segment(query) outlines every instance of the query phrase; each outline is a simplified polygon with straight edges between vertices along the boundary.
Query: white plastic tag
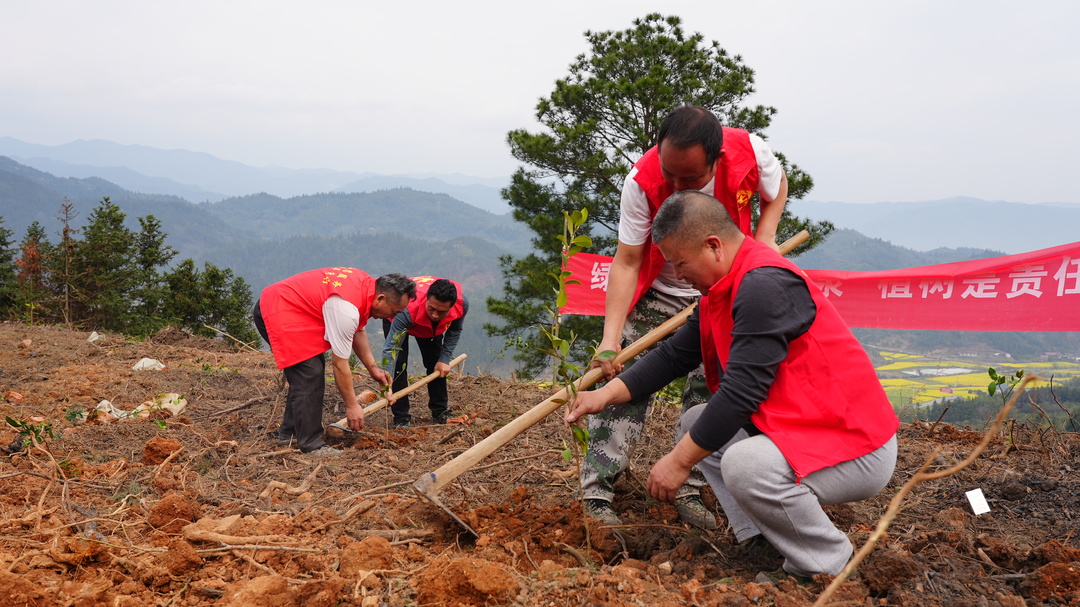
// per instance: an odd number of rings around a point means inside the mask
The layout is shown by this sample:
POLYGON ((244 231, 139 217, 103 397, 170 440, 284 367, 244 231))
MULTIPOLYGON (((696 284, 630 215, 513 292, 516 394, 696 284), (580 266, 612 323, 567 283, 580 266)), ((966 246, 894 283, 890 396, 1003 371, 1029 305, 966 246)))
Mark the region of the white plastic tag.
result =
POLYGON ((990 512, 990 508, 984 495, 981 489, 974 489, 965 493, 971 505, 973 511, 975 515, 979 515, 990 512))

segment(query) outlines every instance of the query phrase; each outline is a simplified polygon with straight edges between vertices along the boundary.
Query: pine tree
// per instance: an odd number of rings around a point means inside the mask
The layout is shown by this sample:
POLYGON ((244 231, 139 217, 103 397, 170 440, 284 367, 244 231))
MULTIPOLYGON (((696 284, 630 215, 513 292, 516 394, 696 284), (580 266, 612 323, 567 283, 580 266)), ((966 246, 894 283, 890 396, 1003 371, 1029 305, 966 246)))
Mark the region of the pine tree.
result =
POLYGON ((206 327, 220 328, 224 326, 222 319, 225 313, 223 307, 229 297, 230 289, 231 271, 220 269, 207 261, 199 280, 199 289, 202 300, 202 307, 198 325, 191 327, 192 333, 214 336, 216 332, 206 327))
POLYGON ((235 338, 257 349, 261 343, 261 338, 252 321, 251 314, 254 302, 250 285, 241 277, 237 276, 231 283, 229 296, 225 303, 225 311, 221 318, 225 331, 235 338))
POLYGON ((203 306, 200 288, 200 277, 193 260, 189 258, 183 260, 172 270, 164 274, 163 278, 167 287, 166 295, 162 308, 163 314, 169 323, 181 328, 195 326, 199 321, 203 306))
POLYGON ((133 316, 129 330, 137 334, 149 334, 167 325, 163 308, 168 291, 162 272, 178 252, 165 242, 167 234, 162 231, 160 221, 152 214, 138 219, 141 229, 137 236, 134 251, 135 283, 133 289, 133 316))
POLYGON ((71 288, 76 252, 77 241, 74 236, 79 231, 72 227, 72 222, 78 214, 74 209, 74 204, 65 196, 59 213, 56 217, 62 223, 61 239, 56 249, 56 253, 48 265, 58 295, 58 307, 64 323, 70 326, 73 322, 71 304, 71 288))
POLYGON ((15 312, 15 304, 18 287, 16 257, 16 249, 12 240, 13 232, 4 226, 4 218, 0 215, 0 317, 12 316, 15 312))
POLYGON ((191 259, 185 259, 172 271, 165 274, 163 278, 168 287, 163 309, 166 316, 174 324, 193 333, 210 337, 218 337, 220 332, 227 333, 236 339, 257 347, 259 343, 259 337, 250 320, 250 312, 253 305, 251 290, 243 278, 234 276, 231 269, 221 269, 208 262, 204 263, 204 270, 200 272, 191 259))
POLYGON ((134 233, 124 226, 125 213, 105 196, 98 207, 94 209, 84 230, 84 239, 77 245, 74 263, 75 271, 71 281, 73 316, 79 323, 92 328, 99 328, 123 332, 128 329, 132 316, 131 302, 136 283, 136 239, 134 233))
POLYGON ((47 267, 54 254, 54 248, 48 240, 44 229, 37 220, 29 225, 19 247, 19 257, 16 261, 17 273, 17 290, 15 298, 16 316, 29 323, 55 321, 52 311, 55 303, 50 287, 47 267))
POLYGON ((260 339, 250 319, 250 314, 253 303, 250 288, 242 277, 235 277, 231 269, 220 269, 206 262, 201 283, 201 291, 206 299, 202 330, 208 334, 222 331, 241 341, 258 346, 260 339))

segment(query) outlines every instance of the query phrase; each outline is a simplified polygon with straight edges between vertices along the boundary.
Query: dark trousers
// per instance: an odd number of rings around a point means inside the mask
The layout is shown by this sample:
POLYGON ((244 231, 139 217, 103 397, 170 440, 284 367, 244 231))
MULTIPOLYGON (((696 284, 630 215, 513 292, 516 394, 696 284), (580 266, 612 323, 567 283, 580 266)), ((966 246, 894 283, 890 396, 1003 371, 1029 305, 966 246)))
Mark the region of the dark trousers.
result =
MULTIPOLYGON (((289 386, 283 420, 277 432, 279 439, 287 439, 295 435, 300 451, 307 453, 326 445, 323 436, 324 429, 322 424, 323 398, 325 387, 325 353, 321 353, 313 357, 284 369, 284 374, 289 386)), ((258 301, 254 304, 253 315, 254 324, 262 337, 269 345, 269 338, 258 301)))
MULTIPOLYGON (((445 378, 437 378, 427 384, 428 396, 428 405, 434 422, 442 422, 449 408, 447 382, 445 378)), ((427 374, 433 373, 442 351, 443 334, 430 338, 413 337, 421 353, 423 364, 427 374)), ((395 393, 409 386, 407 371, 409 349, 409 334, 402 336, 394 367, 392 388, 395 393)), ((405 395, 396 401, 391 407, 395 423, 411 423, 409 396, 405 395)), ((384 337, 388 335, 391 325, 389 321, 383 320, 384 337)))

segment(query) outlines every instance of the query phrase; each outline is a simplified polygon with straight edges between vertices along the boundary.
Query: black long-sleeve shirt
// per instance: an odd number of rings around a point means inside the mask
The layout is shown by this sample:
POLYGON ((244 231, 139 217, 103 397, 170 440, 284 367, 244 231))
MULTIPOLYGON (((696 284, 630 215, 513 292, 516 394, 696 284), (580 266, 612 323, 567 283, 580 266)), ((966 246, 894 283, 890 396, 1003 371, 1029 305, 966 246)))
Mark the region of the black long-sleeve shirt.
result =
MULTIPOLYGON (((691 437, 698 446, 715 452, 729 441, 741 427, 753 434, 761 433, 749 420, 768 393, 780 364, 787 356, 789 343, 806 332, 816 317, 816 308, 804 280, 787 269, 776 267, 761 267, 749 271, 743 278, 732 308, 733 326, 729 360, 726 367, 718 370, 721 380, 719 389, 711 397, 703 413, 690 431, 691 437)), ((676 378, 687 374, 702 362, 699 313, 696 309, 684 325, 672 336, 619 376, 635 398, 656 392, 676 378)))

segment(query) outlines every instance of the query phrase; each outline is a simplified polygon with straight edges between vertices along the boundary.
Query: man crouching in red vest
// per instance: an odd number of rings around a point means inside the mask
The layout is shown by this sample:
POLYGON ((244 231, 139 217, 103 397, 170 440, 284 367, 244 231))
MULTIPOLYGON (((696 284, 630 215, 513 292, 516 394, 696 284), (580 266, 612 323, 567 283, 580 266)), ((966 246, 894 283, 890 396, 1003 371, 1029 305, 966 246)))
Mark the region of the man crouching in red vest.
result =
MULTIPOLYGON (((409 351, 409 335, 413 336, 420 351, 427 374, 438 372, 440 376, 427 384, 429 406, 433 423, 445 424, 449 416, 449 403, 446 377, 451 370, 450 363, 463 329, 464 319, 468 312, 469 303, 459 283, 443 278, 421 276, 412 278, 417 285, 417 297, 406 309, 395 316, 392 323, 388 320, 383 321, 384 343, 382 357, 385 370, 393 369, 393 391, 397 392, 409 386, 407 371, 409 351)), ((410 405, 407 393, 392 404, 393 423, 395 427, 407 427, 411 424, 410 405)))
POLYGON ((276 434, 280 442, 289 442, 294 436, 301 451, 316 456, 339 455, 342 451, 329 447, 324 441, 322 419, 325 382, 325 352, 330 349, 335 383, 345 403, 349 428, 357 432, 364 427, 363 410, 356 397, 349 360, 353 352, 380 386, 389 386, 391 377, 378 366, 370 347, 365 328, 369 318, 383 319, 392 317, 405 308, 417 292, 415 282, 401 274, 386 274, 376 279, 356 268, 334 267, 303 272, 266 287, 253 308, 255 326, 270 346, 279 370, 283 368, 289 387, 283 421, 276 434))
MULTIPOLYGON (((655 464, 647 482, 648 495, 670 503, 696 463, 717 496, 738 541, 747 546, 770 544, 784 556, 783 571, 801 577, 840 572, 854 551, 848 537, 833 525, 821 506, 869 498, 885 487, 895 468, 897 419, 867 355, 820 289, 808 281, 801 270, 767 245, 746 237, 712 196, 693 190, 669 196, 659 211, 652 226, 654 240, 677 274, 702 294, 700 306, 677 333, 599 391, 579 393, 566 423, 637 395, 653 392, 702 363, 712 395, 707 403, 689 409, 680 419, 680 437, 674 449, 655 464)), ((783 574, 759 575, 760 582, 783 574)))

